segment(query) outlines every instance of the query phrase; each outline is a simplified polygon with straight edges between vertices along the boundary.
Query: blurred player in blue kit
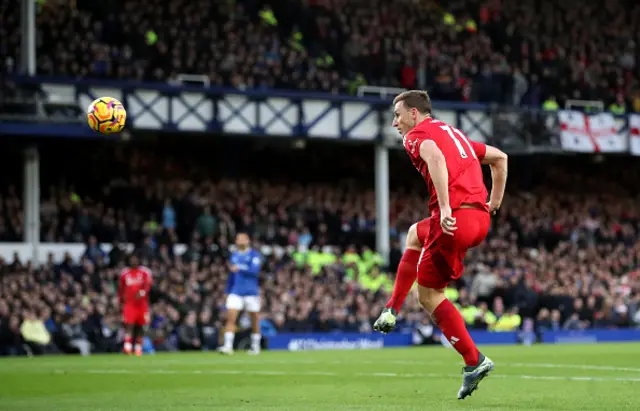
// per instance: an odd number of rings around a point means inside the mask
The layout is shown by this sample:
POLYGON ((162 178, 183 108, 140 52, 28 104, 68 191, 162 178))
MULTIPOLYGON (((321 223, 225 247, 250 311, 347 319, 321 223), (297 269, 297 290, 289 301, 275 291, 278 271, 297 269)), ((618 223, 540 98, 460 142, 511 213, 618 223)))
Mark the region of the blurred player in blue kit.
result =
POLYGON ((227 321, 225 329, 223 346, 218 349, 220 353, 229 355, 233 354, 233 344, 235 336, 235 329, 239 313, 245 309, 250 315, 252 326, 250 355, 256 355, 260 353, 260 346, 261 338, 259 317, 261 306, 259 291, 259 275, 262 263, 262 257, 258 251, 251 248, 249 235, 245 233, 238 233, 235 241, 236 249, 229 258, 229 275, 225 292, 227 296, 226 302, 227 314, 227 321))

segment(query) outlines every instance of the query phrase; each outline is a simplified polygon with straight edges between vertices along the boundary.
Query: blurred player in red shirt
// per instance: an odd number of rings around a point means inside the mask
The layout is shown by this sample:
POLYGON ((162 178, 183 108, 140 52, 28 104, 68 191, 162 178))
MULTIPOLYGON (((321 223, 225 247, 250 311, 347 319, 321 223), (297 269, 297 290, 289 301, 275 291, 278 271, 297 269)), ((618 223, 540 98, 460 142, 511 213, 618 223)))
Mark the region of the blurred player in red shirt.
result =
POLYGON ((432 107, 429 95, 425 91, 412 90, 400 94, 394 100, 394 125, 403 137, 403 145, 413 164, 423 177, 430 193, 429 209, 431 216, 413 225, 408 232, 405 252, 399 265, 392 296, 373 328, 386 334, 395 327, 397 313, 417 278, 419 301, 438 325, 442 333, 464 359, 466 365, 463 374, 463 382, 458 394, 458 399, 464 399, 476 389, 478 384, 494 367, 493 361, 478 351, 466 328, 465 321, 452 303, 446 299, 444 292, 449 282, 457 280, 463 273, 463 261, 467 250, 480 244, 485 238, 490 227, 490 215, 500 208, 504 193, 507 175, 507 155, 491 146, 471 141, 459 130, 431 117, 432 107), (487 204, 487 190, 484 184, 481 164, 489 164, 492 175, 492 190, 487 204))
POLYGON ((125 335, 124 352, 131 355, 133 348, 132 344, 135 339, 135 355, 142 355, 142 345, 144 333, 144 326, 149 322, 149 293, 152 283, 152 275, 149 269, 140 265, 137 255, 130 256, 130 267, 123 270, 120 275, 118 292, 123 314, 123 321, 125 328, 125 335))

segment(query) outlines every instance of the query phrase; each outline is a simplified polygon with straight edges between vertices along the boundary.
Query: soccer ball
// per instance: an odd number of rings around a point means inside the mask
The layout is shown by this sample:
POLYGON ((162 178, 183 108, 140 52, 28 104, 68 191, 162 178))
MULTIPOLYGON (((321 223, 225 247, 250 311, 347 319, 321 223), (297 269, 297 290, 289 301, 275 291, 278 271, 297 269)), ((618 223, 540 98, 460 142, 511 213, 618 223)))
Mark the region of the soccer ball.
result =
POLYGON ((126 119, 126 112, 122 103, 117 99, 110 97, 100 97, 92 102, 88 108, 87 112, 88 124, 94 130, 100 133, 108 135, 121 132, 124 127, 126 119))

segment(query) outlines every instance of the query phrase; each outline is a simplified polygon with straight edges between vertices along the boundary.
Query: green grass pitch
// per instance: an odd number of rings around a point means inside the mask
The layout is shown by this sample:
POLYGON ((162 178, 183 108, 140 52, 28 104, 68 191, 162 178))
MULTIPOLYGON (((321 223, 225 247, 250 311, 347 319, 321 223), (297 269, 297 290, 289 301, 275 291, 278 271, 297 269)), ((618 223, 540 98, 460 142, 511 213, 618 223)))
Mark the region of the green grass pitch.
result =
POLYGON ((482 350, 496 362, 496 369, 480 386, 473 396, 463 401, 456 400, 462 363, 454 351, 440 347, 423 347, 360 351, 264 352, 260 357, 251 357, 240 351, 234 357, 223 357, 215 353, 183 353, 136 357, 117 355, 82 357, 13 358, 0 360, 0 411, 179 411, 222 410, 226 411, 289 410, 316 411, 395 411, 474 410, 607 411, 640 410, 640 344, 509 346, 488 346, 482 350))

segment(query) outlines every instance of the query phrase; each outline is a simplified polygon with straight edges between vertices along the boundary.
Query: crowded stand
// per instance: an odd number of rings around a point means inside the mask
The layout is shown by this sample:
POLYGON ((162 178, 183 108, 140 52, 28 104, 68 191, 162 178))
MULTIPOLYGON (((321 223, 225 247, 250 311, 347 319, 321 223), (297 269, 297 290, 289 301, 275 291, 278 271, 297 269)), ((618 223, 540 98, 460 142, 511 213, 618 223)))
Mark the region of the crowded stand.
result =
MULTIPOLYGON (((409 227, 427 214, 427 193, 403 151, 392 151, 390 158, 390 254, 387 262, 376 250, 376 203, 373 147, 310 142, 234 140, 163 134, 161 138, 140 134, 131 141, 40 141, 40 242, 83 250, 47 255, 43 264, 6 251, 0 258, 0 355, 118 352, 132 342, 123 330, 120 289, 121 272, 133 255, 152 271, 146 345, 160 351, 219 349, 223 341, 227 318, 229 263, 238 233, 247 233, 262 257, 260 272, 260 330, 267 346, 270 335, 293 332, 369 332, 390 296, 409 227)), ((52 0, 37 2, 37 75, 54 77, 199 83, 248 90, 290 89, 354 95, 362 85, 429 90, 432 100, 494 103, 556 110, 570 100, 597 100, 615 114, 640 111, 638 65, 640 8, 635 1, 560 2, 467 0, 439 4, 431 1, 291 0, 167 1, 123 2, 69 2, 62 7, 52 0)), ((640 199, 636 190, 640 172, 629 157, 530 156, 510 161, 507 192, 486 241, 466 255, 466 275, 448 287, 445 295, 457 306, 468 328, 495 332, 528 331, 539 338, 544 331, 640 327, 640 199)), ((22 155, 20 143, 0 141, 0 247, 24 241, 25 208, 20 174, 22 155)), ((12 74, 20 60, 19 0, 8 0, 0 6, 1 113, 25 95, 12 74)), ((414 344, 440 344, 440 335, 412 292, 398 315, 397 332, 412 333, 414 344)), ((238 318, 238 346, 254 335, 249 315, 238 318)))
MULTIPOLYGON (((262 89, 277 88, 326 91, 333 93, 355 92, 360 85, 428 89, 434 100, 477 101, 558 109, 567 100, 602 100, 614 113, 640 112, 640 84, 637 79, 640 9, 637 2, 628 0, 579 2, 569 0, 557 2, 529 0, 514 2, 496 0, 444 2, 399 0, 392 5, 384 1, 339 0, 237 1, 149 1, 142 7, 133 2, 70 2, 71 7, 56 7, 56 1, 40 1, 37 20, 38 38, 38 74, 51 76, 177 81, 181 74, 202 75, 206 84, 231 86, 241 89, 262 89)), ((0 33, 6 41, 0 56, 9 72, 14 71, 20 58, 19 1, 8 1, 0 18, 0 33)))
MULTIPOLYGON (((121 321, 117 293, 118 276, 133 247, 155 276, 150 294, 151 318, 147 335, 156 350, 214 349, 220 344, 225 318, 226 260, 237 232, 247 231, 266 258, 260 273, 263 303, 260 326, 264 337, 284 332, 345 330, 367 332, 389 297, 406 230, 425 208, 425 192, 409 178, 413 172, 403 152, 392 152, 391 232, 393 239, 389 265, 373 250, 375 222, 371 148, 345 146, 340 156, 328 144, 299 149, 256 145, 242 142, 195 148, 147 145, 51 144, 49 160, 43 159, 42 216, 42 239, 47 242, 83 242, 87 247, 80 259, 53 257, 41 265, 18 258, 3 260, 0 281, 0 351, 4 354, 59 352, 113 352, 122 349, 121 321), (222 154, 241 150, 245 158, 241 168, 225 162, 222 154)), ((628 159, 595 164, 587 157, 563 159, 524 157, 513 163, 508 190, 502 210, 494 219, 488 240, 467 256, 467 275, 447 289, 448 298, 455 301, 469 327, 495 331, 632 327, 639 323, 640 293, 638 277, 640 220, 635 183, 639 177, 628 159)), ((398 332, 413 332, 416 344, 438 342, 438 336, 412 294, 399 315, 398 332)), ((5 187, 2 198, 5 240, 19 241, 20 187, 5 187)), ((248 317, 239 318, 240 330, 249 328, 248 317)))

